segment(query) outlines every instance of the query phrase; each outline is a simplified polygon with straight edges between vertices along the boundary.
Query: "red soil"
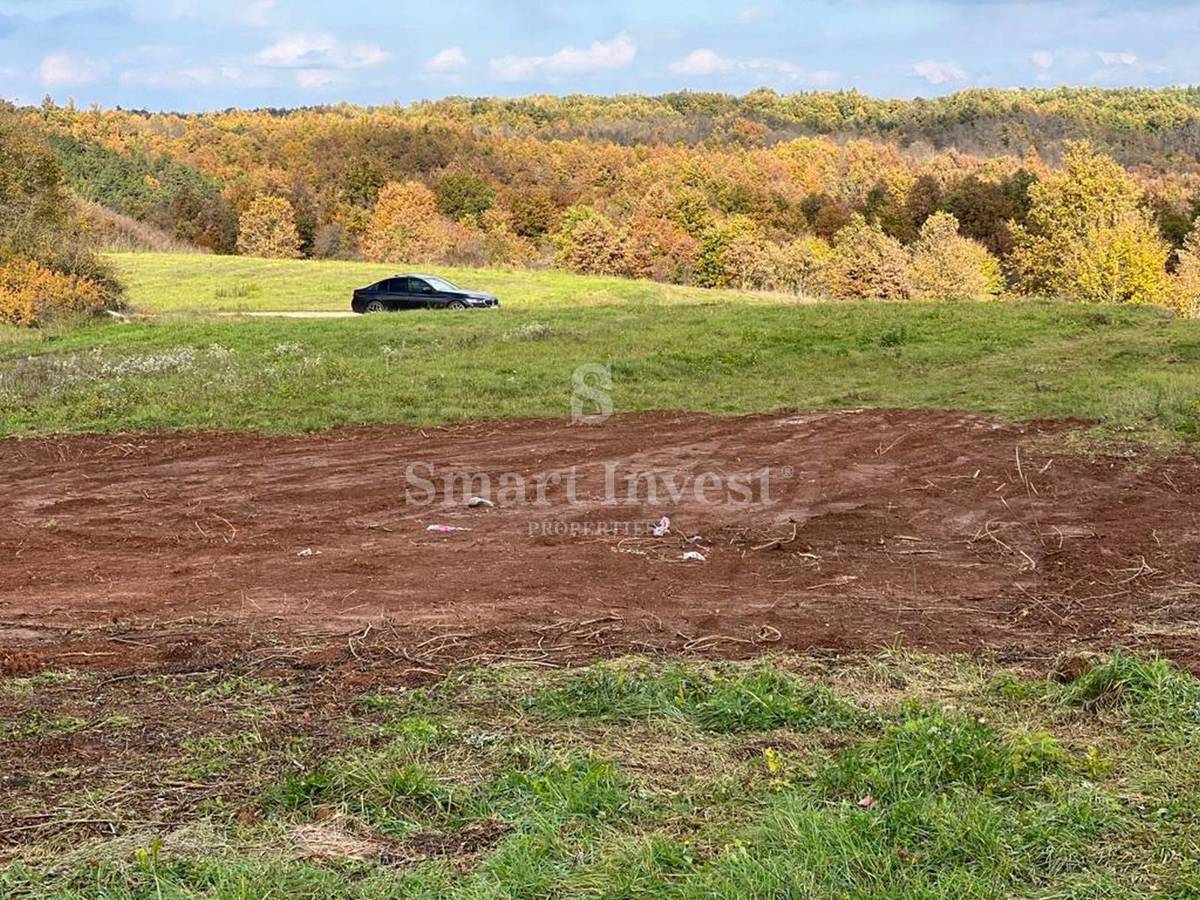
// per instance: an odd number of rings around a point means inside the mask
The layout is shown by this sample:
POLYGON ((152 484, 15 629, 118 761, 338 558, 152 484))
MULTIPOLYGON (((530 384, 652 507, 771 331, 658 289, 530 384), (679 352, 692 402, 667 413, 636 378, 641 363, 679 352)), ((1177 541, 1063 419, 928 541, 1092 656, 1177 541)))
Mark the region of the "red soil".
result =
MULTIPOLYGON (((379 428, 290 437, 214 434, 88 436, 0 441, 0 548, 5 562, 0 589, 0 673, 71 667, 113 672, 194 671, 249 660, 423 672, 453 661, 509 658, 556 662, 638 649, 742 656, 767 650, 866 650, 893 643, 939 651, 990 651, 1034 662, 1077 651, 1121 646, 1159 649, 1193 669, 1200 668, 1200 469, 1195 458, 1134 455, 1088 458, 1063 448, 1071 423, 1008 424, 968 415, 885 411, 734 418, 665 414, 618 417, 593 428, 542 420, 476 424, 426 430, 379 428), (768 503, 700 503, 690 481, 684 497, 650 503, 606 504, 605 464, 676 480, 712 473, 726 486, 731 476, 770 470, 768 503), (423 505, 406 496, 406 465, 432 463, 435 481, 451 471, 488 474, 496 508, 423 505), (547 488, 545 506, 498 502, 503 472, 524 478, 533 501, 535 476, 576 467, 575 503, 562 482, 547 488), (676 528, 662 539, 645 532, 664 513, 676 528), (430 523, 471 529, 446 535, 426 531, 430 523), (699 549, 706 562, 681 561, 688 549, 699 549)), ((711 479, 708 497, 730 499, 711 479)))

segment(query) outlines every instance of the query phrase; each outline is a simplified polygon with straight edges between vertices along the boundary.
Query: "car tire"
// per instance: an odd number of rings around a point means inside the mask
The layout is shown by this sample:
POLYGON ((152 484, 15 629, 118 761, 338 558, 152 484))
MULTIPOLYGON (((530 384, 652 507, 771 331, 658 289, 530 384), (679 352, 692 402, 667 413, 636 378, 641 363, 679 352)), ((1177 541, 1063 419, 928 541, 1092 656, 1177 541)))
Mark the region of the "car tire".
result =
POLYGON ((369 314, 383 312, 387 310, 387 305, 381 300, 375 299, 368 302, 364 308, 364 313, 369 314))
POLYGON ((460 300, 452 300, 446 304, 446 308, 450 310, 462 310, 466 308, 464 303, 460 300))

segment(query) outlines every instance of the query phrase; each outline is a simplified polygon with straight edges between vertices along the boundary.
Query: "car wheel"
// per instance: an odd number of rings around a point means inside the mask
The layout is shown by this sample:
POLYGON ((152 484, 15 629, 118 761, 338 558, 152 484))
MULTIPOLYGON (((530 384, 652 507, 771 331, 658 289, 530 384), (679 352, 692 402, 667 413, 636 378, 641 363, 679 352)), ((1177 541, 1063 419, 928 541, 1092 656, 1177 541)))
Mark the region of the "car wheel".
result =
POLYGON ((386 306, 382 300, 376 299, 370 301, 366 306, 364 312, 369 314, 382 312, 386 311, 386 306))
POLYGON ((462 301, 458 300, 451 300, 446 306, 447 309, 454 310, 461 310, 465 309, 465 305, 462 301))

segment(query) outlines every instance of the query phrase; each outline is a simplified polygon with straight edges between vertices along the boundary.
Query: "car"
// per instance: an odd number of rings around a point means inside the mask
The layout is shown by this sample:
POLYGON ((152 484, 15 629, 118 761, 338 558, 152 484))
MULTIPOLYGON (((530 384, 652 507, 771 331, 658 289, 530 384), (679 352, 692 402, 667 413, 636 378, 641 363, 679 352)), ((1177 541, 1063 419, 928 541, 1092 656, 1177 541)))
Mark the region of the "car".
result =
POLYGON ((459 310, 474 308, 496 309, 501 304, 496 296, 488 293, 466 290, 439 276, 424 274, 406 274, 393 276, 354 291, 351 305, 354 312, 362 314, 423 308, 459 310))

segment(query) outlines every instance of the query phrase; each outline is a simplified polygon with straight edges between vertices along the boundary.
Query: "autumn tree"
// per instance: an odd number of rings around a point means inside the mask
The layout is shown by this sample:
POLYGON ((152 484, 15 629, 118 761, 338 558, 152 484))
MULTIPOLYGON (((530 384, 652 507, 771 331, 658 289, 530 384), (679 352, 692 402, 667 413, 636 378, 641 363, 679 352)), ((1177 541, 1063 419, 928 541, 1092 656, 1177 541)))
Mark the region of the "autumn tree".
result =
POLYGON ((295 224, 293 208, 288 200, 282 197, 266 194, 257 196, 239 218, 237 249, 240 255, 267 258, 296 258, 300 256, 300 238, 295 224))
POLYGON ((1168 300, 1169 284, 1166 273, 1168 248, 1141 203, 1142 195, 1136 181, 1115 162, 1094 152, 1087 143, 1074 143, 1066 154, 1064 171, 1053 173, 1030 189, 1031 208, 1026 224, 1014 230, 1016 245, 1012 259, 1020 290, 1027 295, 1041 295, 1079 301, 1126 303, 1162 303, 1168 300))
POLYGON ((622 269, 622 235, 607 216, 588 205, 576 205, 566 211, 559 229, 554 236, 556 251, 556 263, 561 267, 583 274, 614 274, 622 269))
POLYGON ((410 182, 389 182, 382 188, 362 240, 362 251, 367 260, 375 262, 395 262, 429 260, 436 258, 447 244, 446 224, 437 213, 435 194, 422 183, 410 182))
POLYGON ((535 240, 542 237, 552 230, 559 215, 559 208, 548 190, 537 187, 528 187, 514 192, 508 197, 507 206, 513 231, 521 237, 535 240))
POLYGON ((835 238, 828 269, 829 286, 833 294, 840 299, 871 298, 895 300, 908 298, 911 293, 907 254, 899 242, 882 231, 878 224, 868 223, 863 216, 855 214, 847 225, 838 232, 835 238))
POLYGON ((676 283, 691 283, 695 266, 698 243, 694 237, 672 220, 648 214, 636 216, 629 226, 623 254, 622 274, 637 278, 647 278, 676 283))
POLYGON ((758 228, 754 221, 747 216, 737 215, 716 223, 709 228, 701 238, 696 257, 695 282, 702 287, 721 287, 744 286, 753 278, 755 269, 759 268, 761 255, 755 248, 760 239, 758 228))
POLYGON ((61 166, 43 137, 22 126, 12 109, 0 101, 0 321, 33 326, 60 314, 93 312, 119 303, 120 286, 93 249, 75 202, 67 191, 61 166))
POLYGON ((506 211, 497 207, 493 207, 480 216, 481 244, 485 260, 489 266, 515 266, 526 265, 532 262, 536 256, 536 250, 530 242, 516 234, 512 227, 511 217, 506 211))
POLYGON ((1030 205, 1029 192, 1038 179, 1024 168, 1008 177, 998 180, 986 180, 975 174, 969 174, 950 187, 942 199, 941 208, 955 216, 962 235, 980 242, 993 254, 1002 257, 1010 255, 1014 245, 1012 227, 1023 223, 1028 215, 1030 205))
POLYGON ((830 290, 829 273, 833 250, 827 241, 815 236, 808 236, 794 240, 781 249, 779 280, 783 288, 802 295, 818 297, 829 295, 830 290))
POLYGON ((926 300, 941 300, 990 299, 1000 295, 1004 285, 999 261, 980 244, 960 235, 957 221, 951 214, 940 212, 930 216, 921 227, 918 239, 911 249, 911 278, 914 298, 926 300))

